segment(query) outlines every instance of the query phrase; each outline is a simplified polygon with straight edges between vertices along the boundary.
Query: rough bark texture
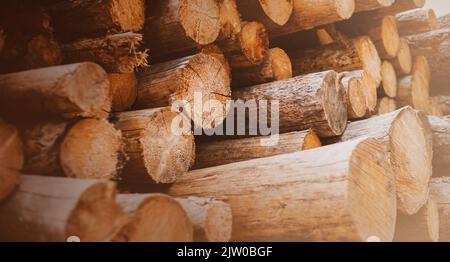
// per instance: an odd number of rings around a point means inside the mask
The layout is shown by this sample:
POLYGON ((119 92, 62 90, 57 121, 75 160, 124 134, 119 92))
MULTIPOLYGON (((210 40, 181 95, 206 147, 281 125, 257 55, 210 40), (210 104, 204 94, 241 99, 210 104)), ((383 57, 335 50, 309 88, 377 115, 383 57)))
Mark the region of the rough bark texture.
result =
POLYGON ((450 97, 448 96, 435 96, 430 98, 430 102, 429 107, 427 111, 428 114, 438 116, 443 116, 450 115, 450 97))
POLYGON ((64 54, 64 63, 73 63, 89 61, 100 65, 109 73, 128 73, 133 72, 139 67, 147 65, 147 51, 142 51, 140 47, 142 40, 142 35, 133 33, 125 33, 92 39, 86 39, 72 43, 69 43, 62 46, 62 50, 64 54))
POLYGON ((431 193, 433 197, 437 203, 439 214, 439 236, 440 241, 445 242, 450 242, 450 219, 449 221, 450 215, 450 177, 442 177, 440 178, 433 178, 431 186, 431 193))
POLYGON ((412 75, 401 78, 398 83, 398 95, 397 100, 400 106, 404 106, 409 105, 414 106, 416 109, 426 111, 428 110, 430 103, 430 81, 431 77, 429 64, 426 57, 422 56, 415 57, 415 60, 412 75))
POLYGON ((197 242, 227 242, 230 240, 232 231, 232 214, 230 206, 223 202, 208 198, 190 197, 186 198, 179 198, 175 199, 182 205, 194 227, 194 240, 197 242))
POLYGON ((352 141, 318 149, 254 160, 212 168, 191 171, 168 190, 171 195, 180 196, 189 196, 212 197, 226 202, 231 206, 233 218, 232 241, 364 241, 373 236, 389 242, 393 237, 396 213, 394 177, 388 166, 384 151, 378 142, 369 139, 352 141), (272 174, 279 174, 275 178, 272 174))
POLYGON ((321 145, 321 141, 314 131, 310 130, 306 131, 303 131, 280 134, 278 143, 275 145, 266 145, 264 142, 265 137, 256 137, 240 139, 233 139, 217 141, 210 141, 197 144, 197 150, 195 168, 197 169, 234 163, 259 158, 290 153, 320 147, 321 145))
POLYGON ((393 15, 410 10, 418 8, 422 8, 425 4, 425 0, 395 0, 395 3, 388 7, 382 8, 369 12, 364 12, 358 13, 354 15, 354 18, 359 19, 366 16, 370 16, 374 19, 380 19, 385 16, 388 15, 393 15))
POLYGON ((24 160, 24 156, 21 139, 20 138, 17 129, 13 126, 6 123, 0 119, 0 188, 0 201, 4 199, 10 195, 19 183, 20 177, 20 172, 22 168, 24 160))
POLYGON ((18 115, 31 118, 36 117, 62 116, 67 118, 80 117, 90 117, 103 116, 107 115, 111 107, 111 103, 109 95, 109 83, 105 71, 98 65, 91 63, 82 63, 69 65, 39 69, 3 75, 0 75, 0 115, 7 115, 13 119, 18 115), (19 103, 21 107, 19 111, 17 107, 19 103))
POLYGON ((349 119, 356 119, 364 117, 367 111, 366 92, 366 86, 363 84, 361 76, 362 72, 361 70, 359 71, 347 72, 341 74, 341 82, 344 88, 346 95, 346 100, 348 115, 349 119))
POLYGON ((252 0, 240 1, 238 0, 237 2, 239 10, 242 15, 244 20, 249 21, 261 21, 263 24, 273 26, 283 26, 288 22, 291 17, 293 11, 294 5, 295 0, 252 0))
POLYGON ((131 108, 134 104, 137 98, 137 80, 134 72, 132 73, 123 73, 115 74, 117 73, 108 74, 110 85, 112 101, 112 111, 117 112, 125 111, 131 108))
POLYGON ((433 132, 433 146, 434 150, 433 165, 434 171, 433 169, 434 176, 450 176, 450 116, 441 117, 437 117, 431 116, 428 118, 431 125, 433 132))
POLYGON ((5 241, 46 242, 65 242, 70 236, 76 236, 83 242, 96 242, 109 241, 126 221, 126 217, 115 202, 115 186, 112 182, 93 180, 83 180, 32 176, 24 175, 21 179, 21 183, 17 190, 0 206, 0 240, 5 241))
POLYGON ((421 9, 418 9, 396 15, 397 23, 400 35, 412 35, 420 33, 439 29, 440 26, 437 17, 435 13, 432 9, 425 10, 421 9))
POLYGON ((438 20, 439 26, 443 28, 444 27, 450 27, 450 14, 448 14, 443 16, 442 16, 438 18, 438 20))
POLYGON ((195 159, 195 144, 193 136, 190 129, 184 132, 176 133, 175 127, 179 127, 173 124, 182 116, 171 111, 169 107, 120 113, 114 115, 113 118, 117 128, 122 131, 125 147, 125 151, 129 159, 125 166, 122 178, 124 183, 128 184, 132 184, 148 182, 155 183, 172 183, 180 176, 187 172, 192 165, 195 159))
POLYGON ((401 37, 400 42, 400 46, 399 51, 396 58, 392 60, 391 60, 399 76, 400 75, 407 75, 411 73, 413 64, 413 59, 411 51, 409 44, 407 40, 401 37))
POLYGON ((443 28, 441 29, 407 37, 409 43, 413 54, 415 56, 423 55, 427 57, 430 65, 432 76, 431 88, 432 94, 450 94, 450 78, 447 70, 450 66, 450 52, 448 52, 450 45, 450 28, 443 28))
MULTIPOLYGON (((347 118, 347 114, 344 91, 340 84, 336 72, 332 71, 326 71, 297 77, 282 81, 244 88, 233 92, 233 98, 242 100, 251 104, 252 102, 261 103, 261 100, 279 102, 279 126, 282 133, 293 131, 307 130, 311 128, 317 132, 319 136, 329 137, 342 134, 346 126, 347 118)), ((268 115, 268 124, 276 116, 268 115)), ((264 111, 265 109, 259 106, 259 111, 264 111)))
POLYGON ((118 242, 193 242, 193 227, 186 213, 181 205, 175 200, 168 196, 161 194, 121 194, 117 196, 117 201, 122 208, 129 216, 129 220, 121 229, 114 238, 113 241, 118 242))
POLYGON ((369 11, 372 10, 388 7, 395 3, 395 0, 355 0, 355 12, 369 11))
POLYGON ((432 160, 433 154, 432 133, 426 118, 419 112, 407 107, 388 114, 374 117, 362 121, 354 122, 348 125, 347 129, 339 141, 345 141, 352 140, 356 138, 369 136, 381 141, 388 152, 390 162, 396 175, 396 183, 398 203, 398 207, 401 212, 409 215, 417 213, 420 208, 425 204, 428 198, 430 177, 432 176, 432 160))
POLYGON ((381 73, 382 77, 382 83, 383 91, 384 95, 385 95, 391 98, 395 98, 397 96, 398 86, 397 72, 391 62, 387 61, 384 61, 382 65, 381 73))

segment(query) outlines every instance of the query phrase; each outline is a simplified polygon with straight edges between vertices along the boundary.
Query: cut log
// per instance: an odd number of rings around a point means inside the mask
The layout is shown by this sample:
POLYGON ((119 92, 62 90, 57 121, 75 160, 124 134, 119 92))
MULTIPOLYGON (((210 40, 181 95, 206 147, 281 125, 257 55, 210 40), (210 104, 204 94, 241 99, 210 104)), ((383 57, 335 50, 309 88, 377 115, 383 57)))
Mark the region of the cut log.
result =
POLYGON ((425 0, 395 0, 395 3, 388 7, 378 9, 371 12, 369 14, 365 12, 358 13, 353 16, 357 19, 359 19, 362 17, 370 15, 373 19, 380 19, 385 16, 388 15, 394 15, 410 10, 414 9, 421 8, 425 5, 425 0))
POLYGON ((359 137, 367 136, 375 138, 383 143, 387 150, 391 164, 396 175, 396 183, 398 203, 399 210, 404 214, 411 215, 417 213, 420 208, 425 204, 428 198, 430 177, 432 176, 432 159, 433 155, 432 142, 432 133, 427 120, 421 113, 407 107, 388 114, 374 117, 362 121, 354 122, 348 125, 347 129, 339 141, 345 141, 352 140, 359 137))
POLYGON ((233 87, 239 87, 255 85, 270 82, 288 79, 292 77, 292 66, 291 61, 289 57, 285 51, 279 48, 272 48, 267 52, 262 64, 257 66, 235 70, 233 72, 233 87))
POLYGON ((289 54, 292 62, 294 75, 298 75, 322 71, 325 70, 335 70, 339 72, 358 70, 363 69, 367 71, 379 85, 381 81, 381 60, 375 47, 369 37, 360 37, 352 40, 353 46, 350 48, 345 48, 337 43, 313 49, 296 51, 289 54))
POLYGON ((432 78, 431 86, 433 95, 450 95, 450 79, 447 68, 450 68, 450 52, 448 52, 450 45, 450 28, 442 28, 442 29, 420 34, 407 37, 409 43, 413 54, 415 56, 423 55, 427 57, 431 68, 432 78))
POLYGON ((117 196, 117 201, 122 208, 129 216, 129 220, 112 240, 118 242, 193 242, 193 227, 186 213, 181 205, 175 200, 168 196, 161 194, 121 194, 117 196))
POLYGON ((157 183, 172 183, 180 176, 187 172, 192 165, 195 159, 195 145, 193 136, 190 131, 177 133, 174 124, 175 118, 180 116, 170 110, 170 108, 158 108, 153 109, 120 113, 114 115, 114 120, 116 127, 122 131, 125 144, 125 151, 129 159, 125 167, 122 178, 125 184, 129 184, 146 182, 157 183))
POLYGON ((397 110, 397 105, 396 100, 391 98, 385 97, 384 97, 380 99, 375 112, 376 112, 377 115, 383 115, 394 111, 397 110))
POLYGON ((391 98, 395 98, 397 95, 398 88, 398 84, 397 73, 393 65, 388 61, 384 61, 382 65, 381 73, 382 77, 382 83, 383 91, 384 95, 385 95, 391 98))
POLYGON ((437 203, 439 212, 439 220, 440 224, 439 227, 439 231, 440 241, 445 242, 450 242, 450 212, 449 208, 450 198, 450 181, 449 177, 442 177, 440 178, 435 178, 432 180, 431 193, 437 203))
POLYGON ((378 87, 379 85, 367 71, 363 70, 358 72, 362 73, 361 74, 361 84, 363 85, 365 97, 366 99, 366 104, 368 112, 374 112, 378 103, 378 98, 377 93, 378 87))
POLYGON ((227 59, 226 58, 220 47, 215 44, 211 44, 201 48, 200 52, 205 54, 208 55, 212 56, 221 62, 222 65, 228 74, 228 75, 231 81, 232 78, 231 69, 227 59))
POLYGON ((112 111, 117 112, 125 111, 131 108, 134 104, 137 98, 137 81, 135 73, 114 73, 112 74, 108 74, 110 85, 112 100, 112 111))
POLYGON ((14 126, 8 124, 1 120, 0 121, 0 189, 0 201, 4 199, 10 195, 19 183, 20 177, 20 172, 22 168, 24 160, 24 156, 21 139, 17 130, 14 126))
POLYGON ((62 49, 64 53, 64 63, 73 63, 89 61, 100 65, 109 73, 129 73, 142 66, 147 65, 147 51, 140 51, 140 47, 142 40, 142 35, 133 33, 125 33, 92 39, 86 39, 76 42, 63 45, 62 49))
POLYGON ((440 224, 438 205, 432 196, 431 196, 426 205, 416 214, 411 216, 403 215, 398 215, 396 229, 394 240, 401 242, 439 242, 439 222, 440 224))
POLYGON ((263 63, 269 48, 269 38, 264 25, 258 22, 249 22, 243 24, 241 32, 234 39, 230 39, 219 42, 218 44, 226 57, 232 69, 237 71, 247 67, 252 67, 263 63))
POLYGON ((434 159, 433 157, 434 176, 450 176, 450 116, 442 117, 437 117, 431 116, 428 118, 431 125, 433 131, 433 135, 434 159))
POLYGON ((232 214, 230 206, 226 203, 208 198, 188 197, 190 198, 177 198, 176 200, 182 205, 194 227, 194 240, 197 242, 227 242, 230 240, 232 231, 232 214))
POLYGON ((219 1, 213 0, 199 0, 195 1, 185 0, 158 0, 150 2, 151 8, 147 9, 145 28, 143 32, 144 36, 144 42, 148 44, 151 60, 165 61, 185 56, 186 51, 194 49, 199 45, 205 45, 213 43, 219 36, 221 30, 220 11, 219 1))
POLYGON ((425 111, 429 108, 430 96, 430 81, 431 77, 430 72, 430 68, 426 57, 422 56, 415 57, 415 60, 412 75, 401 78, 398 83, 398 95, 397 99, 400 106, 410 105, 415 107, 416 109, 425 111))
POLYGON ((448 96, 435 96, 430 98, 430 103, 429 108, 427 112, 431 115, 442 116, 450 115, 450 97, 448 96))
POLYGON ((152 66, 138 74, 138 96, 136 106, 141 109, 163 107, 170 105, 186 104, 188 102, 190 106, 190 110, 186 109, 188 116, 193 120, 196 127, 202 127, 206 129, 209 121, 214 118, 216 125, 220 125, 227 114, 229 109, 227 105, 227 101, 231 95, 230 82, 228 74, 220 61, 209 55, 203 54, 199 54, 194 56, 183 58, 168 62, 152 66), (222 112, 213 112, 206 110, 202 110, 202 106, 194 106, 195 103, 202 105, 212 100, 217 101, 224 107, 216 109, 222 112))
POLYGON ((239 34, 242 28, 241 25, 241 15, 238 10, 237 3, 236 5, 236 0, 219 0, 219 5, 220 19, 221 29, 219 38, 234 38, 238 34, 239 34))
POLYGON ((409 44, 407 40, 401 37, 400 42, 400 48, 396 58, 392 61, 396 71, 397 71, 398 75, 406 75, 411 74, 413 61, 411 50, 409 44))
POLYGON ((341 74, 341 78, 342 78, 341 82, 344 88, 346 95, 346 100, 348 115, 349 119, 356 119, 364 117, 367 111, 366 98, 366 92, 365 87, 361 79, 361 75, 362 71, 356 71, 352 72, 349 72, 341 74))
POLYGON ((394 175, 390 172, 382 145, 372 139, 354 141, 316 149, 248 161, 211 168, 192 171, 182 178, 168 190, 169 194, 176 196, 187 196, 212 197, 226 202, 231 206, 233 219, 232 241, 365 241, 374 235, 384 241, 390 241, 393 237, 396 213, 394 175))
POLYGON ((321 45, 328 45, 334 43, 334 39, 328 32, 325 28, 319 28, 321 29, 317 29, 316 34, 319 41, 321 45))
POLYGON ((438 18, 439 27, 443 28, 446 27, 450 27, 450 14, 446 14, 448 15, 444 15, 438 18))
POLYGON ((52 19, 58 38, 67 42, 86 37, 97 37, 111 32, 118 33, 130 31, 137 32, 143 28, 145 20, 145 0, 114 0, 98 1, 94 0, 80 1, 49 0, 47 5, 47 9, 52 19))
POLYGON ((321 145, 321 141, 314 131, 310 130, 303 131, 280 134, 277 145, 268 145, 264 144, 265 137, 256 137, 240 139, 234 139, 215 141, 209 141, 197 144, 197 150, 195 166, 196 169, 217 166, 254 159, 290 153, 320 147, 321 145))
POLYGON ((369 11, 372 10, 388 7, 395 3, 395 0, 355 0, 355 12, 369 11))
POLYGON ((272 26, 282 26, 286 24, 289 20, 292 14, 294 6, 294 0, 248 0, 244 1, 237 1, 239 10, 245 20, 250 21, 261 21, 263 24, 268 25, 272 24, 272 26))
POLYGON ((318 26, 330 24, 350 18, 352 16, 355 9, 355 0, 325 0, 320 2, 320 4, 314 1, 306 0, 293 0, 293 7, 292 16, 286 24, 281 27, 275 24, 276 23, 266 25, 270 36, 275 38, 281 36, 318 27, 318 26))
POLYGON ((422 9, 417 9, 396 15, 397 23, 400 35, 412 35, 420 33, 439 29, 440 26, 436 15, 433 9, 424 10, 422 9))
POLYGON ((22 179, 20 186, 0 207, 0 240, 5 241, 42 242, 65 242, 70 237, 77 237, 83 242, 96 242, 109 241, 126 221, 126 217, 115 201, 116 188, 113 182, 94 180, 82 180, 65 178, 43 177, 24 175, 22 179))
MULTIPOLYGON (((326 72, 315 73, 297 77, 286 80, 244 88, 233 92, 233 98, 236 100, 242 100, 251 104, 252 100, 259 104, 262 101, 279 101, 279 118, 274 120, 279 120, 279 126, 281 133, 311 129, 312 127, 320 137, 327 137, 339 135, 344 131, 347 123, 347 114, 344 91, 340 83, 336 72, 332 71, 324 71, 326 72)), ((270 123, 275 116, 268 115, 268 123, 270 123)), ((260 111, 265 110, 260 107, 260 111)))
POLYGON ((89 117, 106 116, 110 110, 111 106, 109 84, 107 75, 101 67, 92 63, 81 63, 76 64, 45 68, 10 74, 0 75, 0 113, 10 116, 18 116, 38 117, 61 116, 68 118, 79 117, 89 117), (20 110, 16 105, 21 104, 20 110))

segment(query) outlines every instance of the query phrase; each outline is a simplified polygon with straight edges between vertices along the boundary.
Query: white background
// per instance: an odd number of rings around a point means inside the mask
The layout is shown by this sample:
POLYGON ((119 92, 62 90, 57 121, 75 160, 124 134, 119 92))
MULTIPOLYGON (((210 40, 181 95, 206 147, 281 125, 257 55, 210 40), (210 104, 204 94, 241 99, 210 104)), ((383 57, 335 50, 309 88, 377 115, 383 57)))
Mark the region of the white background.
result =
POLYGON ((438 16, 441 16, 450 13, 450 0, 427 0, 426 2, 426 6, 423 8, 431 8, 435 11, 438 16))

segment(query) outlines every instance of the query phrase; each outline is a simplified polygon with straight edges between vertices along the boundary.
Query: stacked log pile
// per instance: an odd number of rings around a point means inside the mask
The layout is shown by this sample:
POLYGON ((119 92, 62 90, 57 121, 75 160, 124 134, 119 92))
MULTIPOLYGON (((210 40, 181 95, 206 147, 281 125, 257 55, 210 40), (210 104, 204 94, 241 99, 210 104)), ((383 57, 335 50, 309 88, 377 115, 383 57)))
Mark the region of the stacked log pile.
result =
POLYGON ((423 10, 425 0, 323 0, 319 2, 303 0, 116 0, 94 1, 56 0, 34 1, 25 0, 2 4, 0 11, 0 241, 225 242, 230 241, 447 241, 450 237, 450 178, 450 75, 446 72, 450 59, 450 16, 438 19, 432 10, 423 10))

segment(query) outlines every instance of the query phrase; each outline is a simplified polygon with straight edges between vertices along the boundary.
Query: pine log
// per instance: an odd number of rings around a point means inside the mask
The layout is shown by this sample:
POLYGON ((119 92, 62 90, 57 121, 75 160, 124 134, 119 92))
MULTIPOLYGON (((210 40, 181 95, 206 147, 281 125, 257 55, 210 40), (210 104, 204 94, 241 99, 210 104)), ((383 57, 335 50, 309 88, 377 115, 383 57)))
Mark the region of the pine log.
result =
MULTIPOLYGON (((262 101, 279 101, 279 117, 268 115, 268 124, 273 120, 279 120, 279 128, 282 133, 294 131, 306 130, 312 128, 320 137, 327 137, 339 135, 344 131, 347 123, 347 114, 344 91, 339 82, 337 73, 333 71, 327 71, 300 76, 282 81, 275 82, 244 88, 233 92, 233 99, 240 100, 250 103, 254 102, 259 103, 262 101)), ((260 107, 260 111, 265 110, 260 107)))
POLYGON ((237 2, 239 10, 242 15, 244 20, 251 21, 260 21, 266 25, 271 25, 275 27, 276 25, 281 26, 285 25, 289 20, 292 14, 294 7, 294 0, 250 0, 240 1, 238 0, 237 2))
POLYGON ((360 72, 361 84, 363 85, 365 97, 366 97, 366 103, 367 109, 369 113, 374 112, 378 103, 378 96, 377 92, 379 85, 367 71, 363 70, 359 70, 354 72, 360 72))
POLYGON ((371 139, 362 139, 317 149, 253 160, 211 168, 192 171, 182 178, 168 190, 169 194, 180 197, 187 196, 212 197, 226 202, 231 206, 233 219, 232 241, 364 241, 375 235, 383 241, 390 241, 393 237, 396 213, 394 175, 390 172, 382 145, 371 139))
POLYGON ((209 55, 203 54, 198 54, 194 56, 187 57, 164 63, 151 66, 138 74, 138 96, 136 106, 141 109, 163 107, 171 105, 177 105, 184 101, 189 102, 190 110, 186 109, 188 116, 193 120, 196 127, 202 127, 206 129, 208 120, 213 116, 213 112, 206 110, 202 110, 201 106, 194 106, 195 103, 203 104, 211 100, 218 101, 224 107, 216 109, 222 111, 223 114, 214 118, 217 125, 221 124, 229 109, 227 105, 227 101, 231 95, 230 82, 228 74, 220 61, 209 55))
POLYGON ((26 116, 32 118, 38 117, 62 116, 67 118, 80 117, 89 117, 106 116, 110 110, 111 106, 109 84, 107 75, 101 67, 92 63, 81 63, 68 65, 44 68, 16 73, 0 75, 0 114, 4 114, 10 116, 26 116), (20 111, 16 105, 21 104, 20 111))
POLYGON ((232 139, 216 141, 207 141, 197 144, 197 152, 196 156, 195 169, 217 166, 260 158, 284 154, 320 147, 321 145, 321 141, 314 131, 310 130, 303 131, 280 134, 278 142, 276 145, 266 145, 264 142, 265 137, 257 137, 238 139, 232 139))
POLYGON ((333 38, 328 32, 325 28, 318 28, 316 32, 317 37, 321 45, 328 45, 334 43, 334 39, 333 38))
POLYGON ((444 95, 450 95, 450 78, 447 70, 450 66, 450 52, 448 52, 450 45, 450 28, 442 28, 442 29, 420 34, 407 37, 409 43, 413 54, 415 56, 423 55, 427 57, 431 68, 432 76, 432 80, 431 84, 432 90, 432 94, 437 95, 441 94, 444 95))
POLYGON ((150 2, 151 8, 147 8, 146 21, 144 31, 144 42, 149 46, 151 60, 166 61, 185 56, 186 51, 193 50, 199 45, 205 45, 210 44, 217 40, 221 31, 220 10, 219 1, 213 0, 200 0, 196 1, 184 0, 155 0, 150 2))
POLYGON ((110 85, 112 100, 112 110, 115 112, 120 112, 125 111, 131 108, 134 104, 137 98, 137 80, 134 72, 130 73, 116 73, 108 74, 110 85))
POLYGON ((201 53, 212 56, 218 60, 220 61, 226 72, 227 72, 230 79, 231 80, 232 79, 232 75, 230 66, 224 54, 219 46, 215 44, 211 44, 203 47, 200 49, 200 53, 201 53))
POLYGON ((399 210, 404 214, 411 215, 417 213, 420 208, 425 204, 428 198, 429 186, 429 182, 432 175, 432 158, 433 154, 432 141, 432 133, 430 128, 428 122, 421 113, 410 108, 406 107, 391 113, 370 118, 366 120, 350 123, 339 141, 346 141, 365 136, 373 137, 382 142, 388 153, 390 161, 396 175, 396 183, 398 203, 399 210))
POLYGON ((220 20, 221 29, 219 39, 228 38, 234 38, 238 34, 239 34, 242 29, 241 22, 241 15, 238 9, 237 5, 236 0, 219 0, 219 4, 220 20))
POLYGON ((364 69, 370 74, 377 83, 377 87, 381 81, 381 60, 375 47, 369 37, 360 37, 351 40, 353 45, 349 48, 345 48, 337 43, 308 50, 298 50, 289 54, 292 62, 294 76, 326 70, 335 70, 338 72, 350 71, 364 69))
POLYGON ((168 196, 161 194, 121 194, 117 196, 117 202, 129 216, 129 220, 121 229, 114 238, 113 241, 118 242, 193 242, 193 227, 186 213, 181 205, 175 200, 168 196))
POLYGON ((192 165, 195 159, 195 145, 194 138, 189 128, 187 132, 176 133, 174 123, 180 116, 170 110, 170 108, 158 108, 153 109, 120 113, 114 114, 113 119, 117 128, 122 131, 125 145, 125 151, 129 159, 125 166, 122 179, 125 184, 131 184, 144 182, 157 183, 172 183, 180 176, 187 172, 192 165))
POLYGON ((73 124, 68 122, 60 121, 41 123, 24 132, 24 140, 26 157, 25 172, 30 172, 48 176, 63 175, 74 178, 91 179, 112 179, 116 178, 123 165, 123 146, 121 138, 121 133, 105 120, 86 119, 73 124))
POLYGON ((397 219, 396 230, 394 240, 401 242, 439 242, 439 222, 440 224, 438 205, 434 198, 430 196, 430 198, 425 206, 421 208, 417 214, 411 216, 405 215, 400 214, 397 219))
POLYGON ((401 78, 398 83, 398 95, 397 100, 400 106, 404 106, 409 105, 414 106, 416 109, 425 111, 429 108, 430 96, 430 81, 431 77, 430 72, 430 68, 426 57, 422 56, 415 57, 415 60, 412 75, 401 78))
POLYGON ((273 48, 268 50, 265 56, 263 63, 260 65, 247 68, 243 68, 238 70, 233 70, 233 87, 239 87, 255 85, 270 82, 288 79, 292 77, 292 66, 290 58, 284 50, 279 48, 273 48))
POLYGON ((450 14, 446 14, 448 15, 444 15, 438 18, 439 27, 441 28, 448 27, 446 28, 450 27, 450 14))
POLYGON ((372 10, 388 7, 395 3, 395 0, 355 0, 355 12, 369 11, 372 10))
POLYGON ((362 70, 358 71, 348 72, 341 74, 341 82, 344 88, 346 99, 347 108, 348 114, 348 119, 357 119, 361 118, 365 116, 367 111, 366 92, 367 92, 366 87, 363 83, 361 78, 362 70))
POLYGON ((413 35, 421 33, 439 29, 440 26, 436 15, 433 9, 424 10, 422 9, 418 9, 410 11, 403 13, 397 14, 396 16, 398 28, 400 35, 404 36, 405 35, 413 35))
POLYGON ((385 97, 384 97, 380 99, 379 100, 376 110, 375 109, 376 115, 383 115, 394 111, 397 110, 397 105, 396 100, 391 98, 385 97))
POLYGON ((63 42, 67 42, 86 37, 98 37, 108 33, 137 32, 143 28, 145 20, 145 0, 107 0, 103 1, 91 0, 82 1, 70 0, 48 0, 47 9, 52 19, 56 34, 63 42))
POLYGON ((430 104, 427 112, 431 115, 442 116, 450 115, 450 97, 448 96, 434 96, 430 98, 430 104))
POLYGON ((362 17, 369 16, 373 18, 374 19, 380 19, 387 15, 394 15, 410 10, 414 9, 421 8, 425 5, 426 0, 395 0, 395 3, 388 7, 378 9, 373 11, 369 13, 365 12, 358 13, 354 15, 355 20, 356 19, 360 19, 362 17))
POLYGON ((44 242, 65 242, 70 237, 77 237, 83 242, 101 242, 110 240, 126 221, 126 217, 115 201, 115 184, 111 182, 98 180, 83 180, 64 178, 44 177, 24 175, 22 179, 20 186, 0 207, 0 240, 5 241, 44 242))
POLYGON ((189 197, 187 198, 179 198, 175 199, 182 205, 194 227, 194 240, 197 242, 227 242, 230 240, 232 231, 232 218, 231 209, 229 205, 221 201, 219 201, 208 198, 189 197))
POLYGON ((413 61, 411 50, 409 44, 407 40, 401 37, 400 42, 400 46, 399 51, 396 58, 392 60, 391 60, 394 67, 397 72, 399 76, 411 74, 413 61))
POLYGON ((439 233, 440 241, 445 242, 450 242, 450 212, 449 208, 450 198, 450 181, 449 177, 443 177, 439 178, 433 178, 431 188, 431 193, 437 203, 439 212, 439 221, 440 223, 439 228, 439 233))
POLYGON ((433 132, 434 139, 433 143, 434 151, 433 165, 434 169, 434 176, 450 176, 450 116, 439 117, 431 116, 428 118, 431 125, 433 132))
POLYGON ((0 119, 0 188, 0 201, 4 199, 10 195, 19 183, 20 177, 20 172, 22 169, 24 158, 22 143, 17 130, 15 127, 6 123, 0 119))
POLYGON ((398 86, 397 72, 391 62, 387 61, 384 61, 382 65, 381 76, 382 74, 382 83, 383 91, 384 95, 385 95, 391 98, 395 98, 397 96, 398 86))

